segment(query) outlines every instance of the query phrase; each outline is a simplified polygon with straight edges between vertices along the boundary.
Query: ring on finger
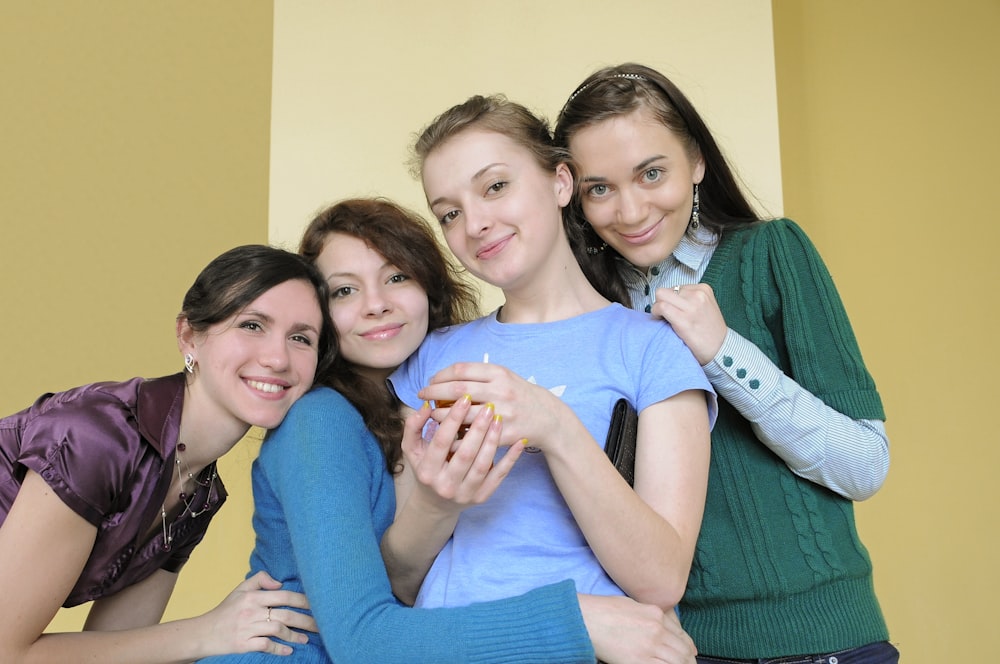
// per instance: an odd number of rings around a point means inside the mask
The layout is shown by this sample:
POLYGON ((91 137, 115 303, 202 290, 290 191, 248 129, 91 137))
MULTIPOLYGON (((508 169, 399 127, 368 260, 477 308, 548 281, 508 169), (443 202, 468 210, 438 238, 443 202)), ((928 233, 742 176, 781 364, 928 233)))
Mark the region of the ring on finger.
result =
POLYGON ((272 607, 267 607, 267 611, 266 620, 267 622, 271 622, 271 615, 272 607))
POLYGON ((679 293, 681 289, 681 287, 680 285, 676 285, 672 288, 675 293, 679 293))

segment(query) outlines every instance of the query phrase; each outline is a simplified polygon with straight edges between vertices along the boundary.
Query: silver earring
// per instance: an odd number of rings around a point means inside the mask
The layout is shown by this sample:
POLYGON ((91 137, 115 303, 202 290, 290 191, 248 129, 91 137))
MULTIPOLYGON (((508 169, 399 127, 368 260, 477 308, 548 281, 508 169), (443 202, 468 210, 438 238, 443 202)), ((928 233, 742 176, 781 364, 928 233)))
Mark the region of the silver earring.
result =
POLYGON ((184 355, 184 362, 185 370, 189 373, 194 374, 195 360, 193 355, 189 353, 184 355))
POLYGON ((700 210, 699 187, 699 183, 694 183, 694 191, 692 211, 690 222, 690 228, 697 230, 700 226, 700 210))
POLYGON ((586 253, 589 255, 596 255, 604 251, 608 246, 606 242, 602 242, 598 247, 590 246, 586 246, 586 253))

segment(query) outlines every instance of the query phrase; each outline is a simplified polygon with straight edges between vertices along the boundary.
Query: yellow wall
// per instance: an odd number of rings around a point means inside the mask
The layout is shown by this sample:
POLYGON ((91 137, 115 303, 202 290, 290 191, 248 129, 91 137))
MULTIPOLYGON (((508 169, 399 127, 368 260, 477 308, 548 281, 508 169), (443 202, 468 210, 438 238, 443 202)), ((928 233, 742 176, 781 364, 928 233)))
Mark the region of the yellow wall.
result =
POLYGON ((875 563, 876 585, 892 634, 909 664, 990 660, 984 650, 994 634, 1000 583, 996 566, 998 537, 996 470, 1000 463, 994 413, 1000 363, 992 336, 1000 323, 997 310, 1000 263, 994 253, 1000 244, 995 197, 1000 149, 1000 76, 1000 2, 989 0, 934 2, 846 0, 774 1, 774 15, 785 211, 800 221, 818 244, 833 273, 886 406, 893 461, 887 481, 877 497, 856 507, 861 530, 875 563))
MULTIPOLYGON (((389 193, 420 209, 419 189, 401 167, 411 133, 443 107, 477 91, 505 91, 551 116, 574 83, 599 64, 631 58, 673 73, 698 104, 770 212, 785 210, 810 232, 834 274, 887 407, 894 462, 885 489, 857 510, 876 568, 876 582, 894 637, 909 664, 973 660, 992 629, 1000 586, 994 567, 998 497, 992 479, 999 460, 989 416, 999 364, 987 334, 998 326, 994 289, 1000 281, 992 249, 998 239, 991 198, 1000 150, 998 81, 1000 6, 995 0, 958 0, 952 3, 774 0, 773 13, 783 183, 779 182, 769 3, 722 0, 695 3, 630 0, 609 12, 584 10, 578 2, 511 2, 485 20, 464 3, 430 0, 416 10, 405 3, 280 3, 273 18, 271 3, 219 2, 39 2, 12 0, 0 4, 0 147, 0 304, 6 313, 1 334, 6 379, 0 386, 0 413, 18 410, 42 392, 94 380, 165 373, 178 369, 172 323, 183 292, 208 259, 232 245, 268 240, 292 245, 310 213, 329 200, 353 194, 389 193), (274 143, 269 146, 273 19, 274 143), (295 105, 313 87, 323 103, 295 105), (327 18, 310 24, 310 10, 327 18)), ((255 445, 249 444, 224 462, 233 499, 183 575, 167 617, 191 615, 216 605, 243 575, 250 541, 247 477, 255 445)), ((80 613, 65 612, 52 628, 73 629, 80 613)))
MULTIPOLYGON (((6 0, 0 4, 0 286, 3 379, 0 383, 0 414, 25 408, 42 392, 94 381, 171 373, 182 367, 174 336, 174 320, 183 295, 199 270, 214 256, 233 245, 267 242, 268 137, 272 17, 270 3, 105 0, 101 2, 6 0)), ((187 616, 215 605, 245 574, 248 546, 250 448, 233 452, 222 466, 234 496, 207 543, 195 554, 169 612, 187 616), (212 553, 224 550, 227 536, 241 542, 240 552, 223 565, 212 565, 212 553)), ((80 610, 61 615, 52 629, 74 629, 82 618, 80 610)))
MULTIPOLYGON (((426 204, 419 186, 404 166, 414 134, 441 112, 473 94, 503 93, 554 120, 564 100, 587 75, 600 66, 635 59, 668 72, 706 113, 724 148, 732 154, 765 208, 776 214, 782 210, 770 0, 621 0, 611 5, 588 5, 577 0, 508 0, 497 6, 447 0, 391 0, 379 3, 300 3, 275 3, 274 75, 273 80, 270 227, 271 241, 293 247, 312 214, 324 204, 350 195, 387 195, 425 214, 426 204)), ((494 289, 485 289, 488 309, 499 303, 494 289)))

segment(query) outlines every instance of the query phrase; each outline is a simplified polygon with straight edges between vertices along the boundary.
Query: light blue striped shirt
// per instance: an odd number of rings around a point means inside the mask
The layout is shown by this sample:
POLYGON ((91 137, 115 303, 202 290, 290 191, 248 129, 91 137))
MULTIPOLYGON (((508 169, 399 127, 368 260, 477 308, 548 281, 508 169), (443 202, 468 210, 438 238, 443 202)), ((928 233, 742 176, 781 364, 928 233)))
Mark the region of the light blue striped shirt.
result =
MULTIPOLYGON (((852 500, 859 501, 873 496, 882 485, 888 470, 889 461, 888 440, 883 422, 876 420, 854 420, 832 408, 786 375, 754 344, 729 328, 722 346, 713 360, 703 367, 713 387, 749 421, 759 440, 781 458, 796 475, 826 487, 852 500), (759 387, 751 392, 735 375, 738 366, 761 378, 759 387), (738 359, 727 367, 722 362, 723 356, 738 359)), ((656 289, 698 283, 702 278, 716 247, 715 234, 703 227, 696 231, 696 237, 685 234, 673 253, 662 262, 647 269, 645 273, 630 265, 623 273, 634 308, 649 311, 656 296, 656 289)))

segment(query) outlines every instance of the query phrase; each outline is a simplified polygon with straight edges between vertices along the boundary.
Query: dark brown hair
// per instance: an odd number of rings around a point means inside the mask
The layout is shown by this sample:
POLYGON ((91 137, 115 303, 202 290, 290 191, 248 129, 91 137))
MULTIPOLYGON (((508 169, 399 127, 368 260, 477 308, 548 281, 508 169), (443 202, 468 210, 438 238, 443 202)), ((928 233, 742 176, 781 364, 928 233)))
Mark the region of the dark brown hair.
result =
POLYGON ((185 319, 194 332, 203 332, 212 326, 234 316, 270 289, 291 280, 301 280, 312 286, 316 294, 322 319, 318 349, 317 378, 333 362, 337 348, 337 339, 329 311, 329 295, 326 281, 313 264, 295 253, 263 245, 245 245, 228 250, 211 261, 200 273, 185 295, 178 318, 185 319))
MULTIPOLYGON (((304 233, 299 250, 302 257, 314 264, 332 233, 338 233, 358 238, 417 283, 427 293, 429 309, 428 325, 429 331, 478 317, 477 292, 463 277, 459 268, 445 258, 431 228, 419 215, 383 198, 360 198, 343 200, 321 211, 311 222, 304 233)), ((393 474, 399 470, 403 421, 399 414, 399 403, 385 384, 377 383, 361 374, 356 366, 339 354, 325 372, 317 374, 316 383, 332 387, 342 393, 360 412, 368 428, 378 440, 384 453, 389 471, 393 474)))

